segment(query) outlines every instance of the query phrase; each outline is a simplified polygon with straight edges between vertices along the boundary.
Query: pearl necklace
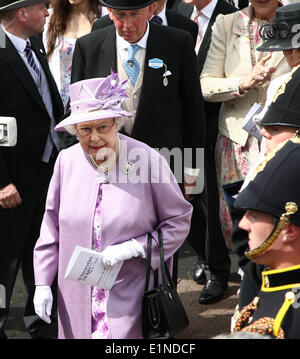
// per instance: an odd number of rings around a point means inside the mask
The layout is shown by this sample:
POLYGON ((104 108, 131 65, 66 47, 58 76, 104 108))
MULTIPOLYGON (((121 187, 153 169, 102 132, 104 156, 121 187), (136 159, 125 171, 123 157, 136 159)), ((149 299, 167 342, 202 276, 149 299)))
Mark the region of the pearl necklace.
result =
POLYGON ((120 151, 120 140, 118 136, 117 139, 116 144, 112 153, 110 157, 105 161, 101 164, 99 166, 91 154, 90 156, 89 154, 89 158, 92 164, 96 169, 98 171, 100 171, 104 173, 108 173, 112 168, 115 164, 120 151))
POLYGON ((256 63, 255 55, 255 51, 253 35, 253 29, 254 15, 254 11, 252 7, 251 6, 250 12, 251 10, 251 13, 248 25, 248 31, 250 47, 250 51, 251 61, 252 67, 254 67, 256 63))
MULTIPOLYGON (((256 64, 255 51, 254 41, 253 30, 253 24, 255 16, 255 12, 253 7, 251 7, 250 10, 251 13, 248 25, 248 31, 250 47, 250 50, 251 62, 253 68, 256 64)), ((278 8, 284 5, 279 1, 278 4, 278 8)))

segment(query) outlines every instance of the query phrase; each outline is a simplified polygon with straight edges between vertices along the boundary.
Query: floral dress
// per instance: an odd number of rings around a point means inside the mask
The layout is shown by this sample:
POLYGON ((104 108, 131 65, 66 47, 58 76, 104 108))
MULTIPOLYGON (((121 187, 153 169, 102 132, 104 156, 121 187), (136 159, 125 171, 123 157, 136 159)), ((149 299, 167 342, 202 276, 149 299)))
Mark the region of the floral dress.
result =
POLYGON ((72 61, 73 55, 76 39, 68 38, 60 36, 59 40, 60 64, 61 87, 60 93, 63 103, 65 109, 69 99, 69 88, 71 76, 72 61))
MULTIPOLYGON (((220 218, 223 235, 226 241, 227 247, 232 248, 231 236, 232 232, 232 222, 228 207, 225 201, 222 188, 224 184, 232 183, 237 181, 244 180, 247 175, 249 170, 257 161, 259 154, 259 144, 257 139, 250 135, 244 147, 219 133, 217 139, 215 153, 216 171, 218 182, 218 187, 220 198, 220 218)), ((261 58, 267 55, 269 53, 254 50, 262 44, 262 40, 258 33, 261 26, 268 22, 265 20, 254 19, 252 29, 254 52, 256 63, 261 60, 261 58)), ((250 39, 245 37, 245 41, 242 45, 245 51, 250 51, 250 39)), ((247 28, 249 21, 249 17, 241 11, 241 16, 243 17, 244 27, 247 28)))
MULTIPOLYGON (((101 288, 96 287, 92 287, 92 339, 109 339, 109 334, 108 319, 106 311, 106 297, 105 290, 101 288)), ((98 196, 95 210, 93 228, 93 237, 92 242, 93 250, 101 251, 101 210, 102 188, 100 183, 98 196)))

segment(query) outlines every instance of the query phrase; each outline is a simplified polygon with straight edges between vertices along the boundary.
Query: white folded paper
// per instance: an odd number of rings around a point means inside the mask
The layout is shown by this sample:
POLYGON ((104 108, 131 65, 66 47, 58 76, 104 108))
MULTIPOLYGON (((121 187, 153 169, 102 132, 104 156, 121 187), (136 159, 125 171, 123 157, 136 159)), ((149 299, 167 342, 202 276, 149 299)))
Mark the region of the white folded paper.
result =
POLYGON ((123 262, 124 261, 120 262, 113 266, 107 267, 103 264, 102 259, 102 254, 97 251, 88 249, 80 246, 76 246, 70 259, 65 275, 65 279, 69 279, 71 280, 78 281, 84 284, 98 287, 109 290, 111 289, 122 266, 123 262))
POLYGON ((254 116, 258 115, 262 110, 263 108, 263 106, 259 104, 255 103, 254 104, 249 111, 245 117, 242 123, 242 128, 255 137, 260 141, 261 141, 262 137, 260 133, 260 131, 256 124, 254 120, 254 116))

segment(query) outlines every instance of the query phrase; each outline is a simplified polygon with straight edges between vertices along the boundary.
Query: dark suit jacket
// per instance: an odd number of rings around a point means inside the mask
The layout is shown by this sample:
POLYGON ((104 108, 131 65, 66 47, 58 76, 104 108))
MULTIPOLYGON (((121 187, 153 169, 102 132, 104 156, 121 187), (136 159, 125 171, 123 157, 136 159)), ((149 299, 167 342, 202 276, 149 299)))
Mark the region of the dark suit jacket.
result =
MULTIPOLYGON (((166 11, 166 17, 168 22, 168 26, 170 26, 190 32, 193 38, 194 42, 195 43, 196 43, 198 31, 198 25, 193 21, 180 14, 173 11, 167 10, 166 11)), ((113 24, 113 22, 109 17, 107 14, 106 16, 96 19, 93 25, 92 30, 93 31, 113 24)))
MULTIPOLYGON (((205 127, 203 102, 199 79, 196 67, 196 56, 194 51, 192 37, 188 32, 165 26, 150 24, 150 28, 145 59, 144 74, 139 103, 131 136, 155 148, 203 148, 205 135, 205 127), (164 69, 154 69, 148 66, 149 60, 153 58, 159 58, 163 60, 172 75, 168 77, 169 84, 165 87, 163 83, 163 76, 164 69)), ((76 43, 73 57, 71 83, 87 78, 106 77, 113 71, 117 72, 116 55, 116 31, 114 25, 91 33, 78 39, 76 43)))
MULTIPOLYGON (((50 118, 43 101, 31 75, 19 54, 7 36, 6 36, 6 46, 0 49, 0 116, 10 116, 16 118, 18 135, 16 146, 11 148, 0 147, 0 188, 12 183, 16 186, 22 197, 28 188, 32 185, 35 174, 40 165, 46 142, 50 127, 50 118)), ((30 39, 33 50, 38 58, 47 78, 52 98, 55 119, 59 120, 63 113, 63 107, 59 93, 55 82, 50 72, 47 62, 44 49, 39 36, 32 36, 30 39)), ((4 31, 0 27, 0 32, 4 31)))
MULTIPOLYGON (((218 0, 218 1, 211 17, 206 31, 200 47, 198 53, 198 68, 199 74, 201 73, 204 63, 206 59, 207 53, 210 45, 212 32, 212 27, 215 21, 216 17, 220 14, 227 14, 232 13, 239 10, 224 0, 218 0)), ((177 4, 173 6, 173 10, 177 12, 190 19, 194 6, 186 3, 182 0, 177 0, 177 4)))

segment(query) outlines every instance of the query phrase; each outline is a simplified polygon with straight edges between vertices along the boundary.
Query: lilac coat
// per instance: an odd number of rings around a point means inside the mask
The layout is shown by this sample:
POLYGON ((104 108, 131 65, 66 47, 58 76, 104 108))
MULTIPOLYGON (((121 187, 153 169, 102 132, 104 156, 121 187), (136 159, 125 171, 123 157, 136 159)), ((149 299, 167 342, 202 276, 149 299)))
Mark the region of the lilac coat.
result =
MULTIPOLYGON (((35 285, 51 285, 58 272, 58 304, 59 338, 91 339, 91 287, 64 278, 68 262, 76 245, 92 249, 92 237, 93 219, 99 187, 97 173, 79 143, 59 153, 52 179, 50 183, 40 236, 34 251, 35 285)), ((147 232, 151 232, 154 238, 152 258, 152 269, 159 268, 159 256, 156 230, 161 227, 164 239, 165 257, 171 266, 171 257, 184 241, 189 231, 192 207, 184 198, 165 159, 147 145, 120 134, 122 143, 120 156, 116 166, 116 182, 111 171, 107 183, 102 183, 102 250, 108 246, 118 244, 133 238, 139 242, 147 254, 147 232), (140 151, 144 157, 142 162, 137 158, 133 160, 135 166, 145 173, 143 182, 135 183, 132 173, 118 175, 120 168, 124 168, 130 154, 134 155, 140 151), (156 169, 162 170, 171 176, 172 183, 163 183, 156 169)), ((112 289, 106 292, 107 299, 107 310, 111 338, 141 338, 141 298, 144 288, 146 260, 140 257, 125 261, 112 289)))

